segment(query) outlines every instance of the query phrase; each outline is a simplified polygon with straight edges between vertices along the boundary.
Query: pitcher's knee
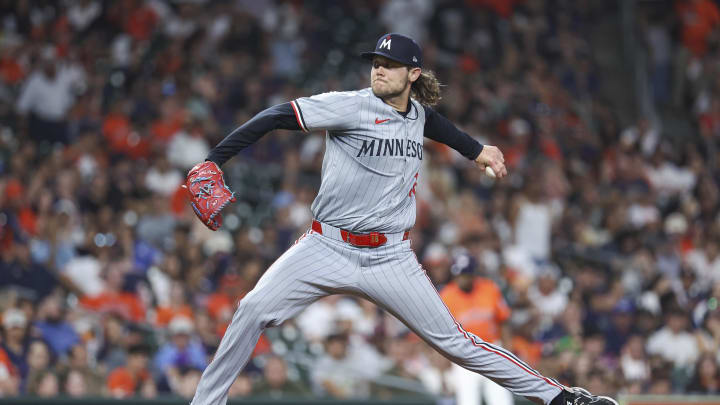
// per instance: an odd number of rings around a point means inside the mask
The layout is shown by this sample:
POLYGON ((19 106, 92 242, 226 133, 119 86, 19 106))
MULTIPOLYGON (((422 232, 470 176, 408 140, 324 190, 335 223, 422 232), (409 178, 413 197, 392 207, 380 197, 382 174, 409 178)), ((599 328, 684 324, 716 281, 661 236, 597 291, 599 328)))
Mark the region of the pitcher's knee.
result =
POLYGON ((271 303, 267 299, 261 298, 251 292, 240 301, 236 316, 249 317, 259 323, 263 327, 267 327, 272 326, 274 319, 273 315, 270 310, 271 303))

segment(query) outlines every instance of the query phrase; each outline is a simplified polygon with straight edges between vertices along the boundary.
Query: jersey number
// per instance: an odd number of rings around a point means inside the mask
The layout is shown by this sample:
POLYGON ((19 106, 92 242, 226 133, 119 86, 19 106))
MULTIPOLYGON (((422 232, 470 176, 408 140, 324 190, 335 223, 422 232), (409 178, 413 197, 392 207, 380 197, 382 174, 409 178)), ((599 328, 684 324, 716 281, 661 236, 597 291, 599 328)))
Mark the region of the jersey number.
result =
POLYGON ((420 172, 416 173, 414 177, 415 179, 415 181, 410 191, 409 192, 409 197, 412 197, 416 192, 417 181, 419 173, 420 172))

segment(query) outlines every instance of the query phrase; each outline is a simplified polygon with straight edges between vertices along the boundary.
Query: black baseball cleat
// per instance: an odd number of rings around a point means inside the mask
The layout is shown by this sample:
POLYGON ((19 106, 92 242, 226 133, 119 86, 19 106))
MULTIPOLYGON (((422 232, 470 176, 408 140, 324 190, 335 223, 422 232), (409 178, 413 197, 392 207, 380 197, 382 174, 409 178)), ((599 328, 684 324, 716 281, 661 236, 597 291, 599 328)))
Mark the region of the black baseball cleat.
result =
POLYGON ((618 405, 618 403, 613 399, 609 397, 592 395, 589 391, 579 387, 573 387, 571 388, 567 388, 564 396, 565 400, 564 405, 618 405))

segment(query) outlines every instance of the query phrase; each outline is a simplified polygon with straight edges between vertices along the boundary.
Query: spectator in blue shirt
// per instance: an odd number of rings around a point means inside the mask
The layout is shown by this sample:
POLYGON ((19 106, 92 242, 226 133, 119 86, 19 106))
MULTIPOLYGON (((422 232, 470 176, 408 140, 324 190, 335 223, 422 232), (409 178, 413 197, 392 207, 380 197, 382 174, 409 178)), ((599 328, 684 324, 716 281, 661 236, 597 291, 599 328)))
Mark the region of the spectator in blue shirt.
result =
POLYGON ((183 316, 175 316, 168 325, 168 331, 170 335, 170 340, 160 347, 154 361, 154 369, 165 378, 170 389, 174 392, 179 392, 178 387, 181 380, 181 370, 193 369, 204 370, 207 364, 207 358, 205 350, 200 340, 193 336, 194 328, 193 322, 190 318, 183 316))
POLYGON ((51 295, 44 299, 41 304, 38 311, 38 317, 39 321, 35 322, 34 326, 44 340, 49 343, 50 347, 56 356, 63 356, 75 345, 81 340, 71 324, 64 320, 64 310, 60 298, 56 295, 51 295))

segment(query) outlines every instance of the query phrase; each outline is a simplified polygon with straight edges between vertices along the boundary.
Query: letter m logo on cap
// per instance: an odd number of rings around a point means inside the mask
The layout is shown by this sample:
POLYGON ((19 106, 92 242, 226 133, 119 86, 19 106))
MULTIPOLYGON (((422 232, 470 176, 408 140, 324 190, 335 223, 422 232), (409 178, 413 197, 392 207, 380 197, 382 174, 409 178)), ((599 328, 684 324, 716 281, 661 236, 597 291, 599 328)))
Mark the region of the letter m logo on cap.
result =
POLYGON ((377 48, 380 49, 385 48, 389 50, 391 49, 391 38, 392 37, 388 36, 387 37, 383 39, 379 47, 377 48))

